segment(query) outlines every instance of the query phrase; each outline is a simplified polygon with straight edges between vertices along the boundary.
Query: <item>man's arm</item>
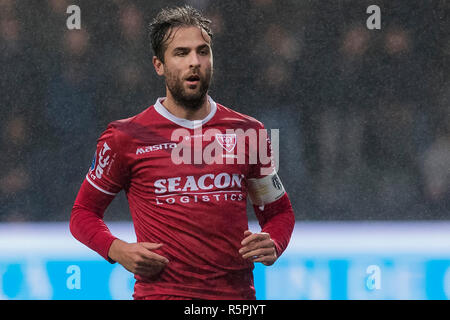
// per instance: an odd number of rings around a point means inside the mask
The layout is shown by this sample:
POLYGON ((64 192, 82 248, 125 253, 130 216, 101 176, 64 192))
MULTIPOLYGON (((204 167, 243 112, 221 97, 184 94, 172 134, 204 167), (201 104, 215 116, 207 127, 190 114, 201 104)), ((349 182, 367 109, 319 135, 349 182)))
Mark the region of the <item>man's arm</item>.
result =
POLYGON ((276 160, 273 153, 270 139, 262 123, 258 123, 258 143, 248 146, 257 150, 259 155, 267 153, 271 162, 263 163, 260 156, 258 163, 250 167, 251 171, 247 180, 249 196, 252 203, 257 218, 262 229, 259 233, 252 233, 248 230, 244 232, 244 238, 241 243, 243 247, 238 251, 245 259, 249 259, 254 262, 261 262, 266 265, 272 265, 287 247, 295 224, 295 216, 288 196, 277 174, 276 164, 276 160), (261 147, 265 142, 266 148, 261 150, 261 147))
POLYGON ((86 179, 80 189, 73 207, 70 219, 70 230, 73 236, 79 241, 98 253, 104 258, 111 263, 118 262, 131 272, 138 275, 149 277, 156 275, 166 266, 169 260, 151 251, 161 248, 162 244, 150 243, 128 243, 119 239, 112 234, 104 222, 103 217, 106 209, 113 199, 114 195, 109 195, 102 192, 93 187, 86 179))
POLYGON ((289 199, 286 192, 282 197, 274 202, 267 204, 263 206, 253 205, 256 216, 262 229, 260 233, 253 233, 248 230, 244 233, 244 238, 241 243, 243 247, 239 251, 244 259, 249 259, 253 262, 261 262, 266 265, 272 265, 281 255, 288 246, 295 222, 295 216, 289 199))
POLYGON ((103 220, 105 210, 114 198, 114 196, 106 194, 96 189, 85 179, 81 186, 72 209, 70 220, 70 230, 73 236, 79 241, 91 249, 95 251, 111 263, 116 262, 108 257, 109 249, 113 241, 118 238, 113 236, 103 220))

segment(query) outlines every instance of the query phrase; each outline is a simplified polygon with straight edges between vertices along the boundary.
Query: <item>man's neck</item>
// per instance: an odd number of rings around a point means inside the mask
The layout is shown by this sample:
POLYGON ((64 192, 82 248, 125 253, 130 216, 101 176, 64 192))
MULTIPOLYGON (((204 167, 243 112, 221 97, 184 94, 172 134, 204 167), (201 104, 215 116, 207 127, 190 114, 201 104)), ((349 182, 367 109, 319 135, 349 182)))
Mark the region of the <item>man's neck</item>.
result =
POLYGON ((171 95, 169 91, 166 98, 162 103, 163 105, 170 113, 179 118, 185 119, 193 121, 194 120, 201 120, 207 117, 211 110, 211 106, 209 100, 205 94, 204 100, 201 102, 201 106, 197 109, 193 110, 188 109, 183 106, 178 104, 171 95))

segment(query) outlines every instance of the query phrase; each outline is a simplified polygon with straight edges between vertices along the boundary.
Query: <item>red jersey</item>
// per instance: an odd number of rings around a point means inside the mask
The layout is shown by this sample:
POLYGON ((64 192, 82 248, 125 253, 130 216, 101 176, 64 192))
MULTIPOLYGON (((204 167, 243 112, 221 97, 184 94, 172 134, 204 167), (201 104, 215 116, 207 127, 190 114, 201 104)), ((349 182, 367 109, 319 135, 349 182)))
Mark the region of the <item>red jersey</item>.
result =
MULTIPOLYGON (((135 291, 133 297, 137 299, 152 295, 170 295, 206 299, 255 299, 252 270, 254 264, 243 259, 238 251, 241 247, 244 231, 248 229, 246 206, 248 194, 249 180, 264 177, 262 169, 273 167, 273 162, 262 163, 259 157, 254 158, 252 152, 258 151, 257 145, 251 142, 250 134, 242 139, 231 131, 238 130, 252 133, 264 128, 259 121, 218 104, 208 97, 211 106, 209 115, 202 120, 192 121, 175 117, 162 104, 163 98, 159 98, 155 104, 136 116, 126 119, 112 122, 98 140, 95 158, 85 180, 91 186, 90 193, 96 193, 96 199, 101 196, 112 199, 122 189, 126 194, 138 242, 164 243, 163 247, 154 251, 171 261, 157 277, 151 279, 136 276, 135 291), (242 141, 243 148, 238 147, 242 141)), ((87 218, 82 230, 77 230, 75 218, 71 222, 71 230, 76 237, 106 258, 109 246, 114 238, 105 226, 96 225, 102 234, 94 241, 92 235, 83 239, 82 233, 87 233, 87 218)), ((288 206, 289 215, 285 222, 274 227, 273 232, 282 235, 280 241, 275 240, 278 255, 286 248, 293 226, 293 215, 289 202, 288 206)), ((270 216, 264 216, 264 210, 275 211, 264 205, 258 207, 257 215, 263 229, 270 216)), ((286 203, 287 196, 283 188, 275 202, 286 203)), ((83 207, 82 197, 78 196, 75 206, 83 207)), ((270 139, 263 142, 270 147, 270 139)), ((258 146, 261 138, 257 136, 258 146)))

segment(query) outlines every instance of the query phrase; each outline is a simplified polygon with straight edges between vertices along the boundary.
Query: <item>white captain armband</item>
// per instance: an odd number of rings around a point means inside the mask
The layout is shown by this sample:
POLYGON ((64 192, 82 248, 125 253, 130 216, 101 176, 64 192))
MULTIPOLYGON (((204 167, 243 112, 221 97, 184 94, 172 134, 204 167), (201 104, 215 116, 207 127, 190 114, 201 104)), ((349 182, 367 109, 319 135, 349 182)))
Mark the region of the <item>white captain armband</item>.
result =
POLYGON ((253 205, 262 206, 273 202, 281 198, 285 194, 285 190, 275 170, 271 174, 258 179, 253 179, 255 178, 248 179, 248 186, 249 196, 251 201, 253 205))

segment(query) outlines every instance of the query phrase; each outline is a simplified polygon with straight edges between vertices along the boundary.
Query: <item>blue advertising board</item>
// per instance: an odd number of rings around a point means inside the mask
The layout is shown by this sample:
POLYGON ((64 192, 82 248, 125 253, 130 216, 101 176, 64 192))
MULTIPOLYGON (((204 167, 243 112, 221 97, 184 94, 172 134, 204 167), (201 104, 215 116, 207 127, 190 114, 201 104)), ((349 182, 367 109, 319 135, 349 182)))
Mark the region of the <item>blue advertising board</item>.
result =
MULTIPOLYGON (((254 276, 257 299, 280 299, 295 300, 314 299, 340 300, 377 299, 381 300, 402 299, 449 299, 450 292, 450 223, 444 222, 331 222, 321 223, 297 222, 289 247, 273 266, 267 267, 259 263, 255 264, 254 276)), ((73 238, 66 223, 31 223, 13 224, 0 224, 0 299, 44 300, 74 300, 78 299, 111 300, 121 300, 132 299, 134 276, 118 264, 111 264, 73 238)), ((132 224, 128 222, 118 223, 107 223, 114 235, 126 241, 135 241, 132 224)), ((258 224, 250 224, 251 231, 258 231, 258 224)))

